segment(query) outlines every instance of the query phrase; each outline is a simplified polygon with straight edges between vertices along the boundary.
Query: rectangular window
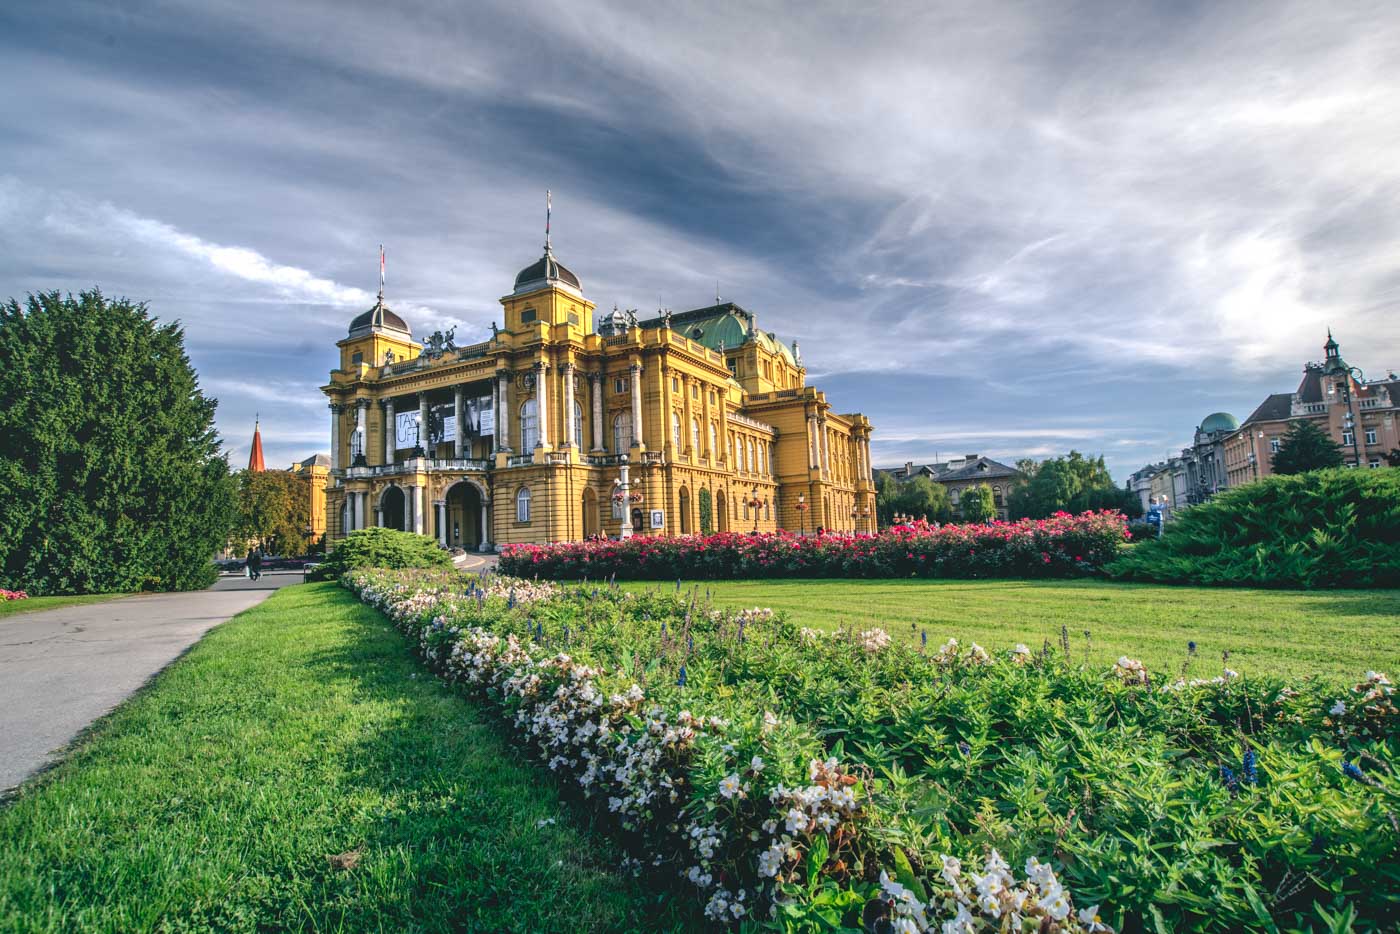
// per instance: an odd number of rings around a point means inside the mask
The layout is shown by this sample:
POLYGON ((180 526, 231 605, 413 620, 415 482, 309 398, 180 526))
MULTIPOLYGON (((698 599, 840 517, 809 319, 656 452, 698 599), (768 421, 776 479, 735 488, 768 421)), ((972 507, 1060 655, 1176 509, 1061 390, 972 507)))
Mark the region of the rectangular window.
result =
POLYGON ((1354 442, 1354 433, 1345 429, 1342 433, 1342 442, 1343 446, 1351 446, 1354 442))
POLYGON ((1278 453, 1280 448, 1280 439, 1274 438, 1269 441, 1271 453, 1278 453))
POLYGON ((1379 457, 1373 457, 1368 461, 1368 466, 1373 469, 1381 468, 1381 461, 1379 457))
POLYGON ((1372 445, 1377 443, 1377 435, 1376 430, 1372 428, 1365 429, 1365 443, 1368 445, 1372 445))
POLYGON ((621 377, 616 377, 614 383, 614 388, 615 394, 623 394, 626 390, 626 380, 621 377))
POLYGON ((351 359, 352 365, 359 366, 363 361, 363 352, 354 352, 351 359))
POLYGON ((522 312, 521 319, 523 323, 526 323, 535 321, 537 317, 537 312, 533 309, 527 309, 522 312))
POLYGON ((569 323, 576 326, 580 325, 580 319, 578 314, 570 312, 568 316, 569 323))
POLYGON ((679 379, 676 377, 671 377, 671 390, 674 394, 679 392, 679 379))
POLYGON ((693 400, 698 400, 699 396, 699 388, 698 384, 692 384, 691 390, 691 396, 693 400))

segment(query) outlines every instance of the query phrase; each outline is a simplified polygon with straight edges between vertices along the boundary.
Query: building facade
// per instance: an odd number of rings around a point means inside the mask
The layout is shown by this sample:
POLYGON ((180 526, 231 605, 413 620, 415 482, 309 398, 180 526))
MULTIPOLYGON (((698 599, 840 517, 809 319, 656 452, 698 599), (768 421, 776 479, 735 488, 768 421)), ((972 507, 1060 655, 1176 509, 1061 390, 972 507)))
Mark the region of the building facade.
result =
POLYGON ((1340 347, 1329 332, 1322 362, 1306 363, 1300 384, 1295 392, 1270 394, 1222 445, 1229 485, 1233 486, 1272 474, 1272 455, 1276 453, 1291 420, 1307 420, 1318 424, 1341 448, 1345 462, 1350 466, 1376 468, 1387 465, 1387 453, 1400 446, 1400 376, 1390 372, 1384 379, 1366 380, 1361 371, 1347 364, 1340 354, 1340 347))
POLYGON ((961 497, 969 487, 985 484, 992 489, 998 519, 1005 521, 1008 517, 1008 500, 1012 486, 1022 478, 1021 472, 1015 468, 974 453, 944 462, 919 465, 909 462, 901 467, 879 469, 897 482, 903 482, 918 476, 927 477, 947 489, 951 506, 956 514, 961 515, 961 497))
POLYGON ((512 291, 502 298, 503 322, 484 343, 457 348, 450 333, 415 342, 408 324, 380 301, 352 322, 347 337, 338 343, 342 360, 323 390, 330 399, 332 450, 326 497, 330 539, 376 524, 434 536, 445 546, 471 550, 591 537, 788 529, 874 530, 874 491, 869 458, 870 421, 860 414, 838 414, 821 391, 806 384, 799 348, 758 329, 755 315, 732 303, 639 320, 635 313, 616 310, 598 320, 577 276, 560 264, 547 243, 543 257, 517 274, 512 291))

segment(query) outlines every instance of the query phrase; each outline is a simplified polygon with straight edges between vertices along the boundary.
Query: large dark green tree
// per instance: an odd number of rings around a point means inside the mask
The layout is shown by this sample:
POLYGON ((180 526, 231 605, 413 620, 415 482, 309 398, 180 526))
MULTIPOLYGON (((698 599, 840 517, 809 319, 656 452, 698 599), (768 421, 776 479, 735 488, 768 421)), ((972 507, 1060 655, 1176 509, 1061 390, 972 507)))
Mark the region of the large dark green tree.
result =
POLYGON ((997 516, 997 510, 993 490, 987 484, 977 484, 965 490, 961 497, 961 506, 962 516, 965 521, 973 523, 984 522, 997 516))
POLYGON ((1278 451, 1273 454, 1271 461, 1274 474, 1293 475, 1315 470, 1344 466, 1344 456, 1342 450, 1325 431, 1312 421, 1299 419, 1290 422, 1287 431, 1281 440, 1278 451))
POLYGON ((877 516, 882 527, 892 523, 894 514, 902 514, 931 521, 947 522, 952 516, 952 509, 946 488, 925 476, 918 476, 902 482, 887 474, 882 474, 877 480, 877 516))
POLYGON ((1130 516, 1142 515, 1141 504, 1137 497, 1114 484, 1102 457, 1090 458, 1072 450, 1067 456, 1052 458, 1039 462, 1019 461, 1017 465, 1024 477, 1012 488, 1008 501, 1008 508, 1012 518, 1045 518, 1057 512, 1079 513, 1087 510, 1118 509, 1130 516))
POLYGON ((107 299, 96 290, 65 298, 55 291, 0 305, 0 585, 47 593, 190 589, 208 585, 215 577, 210 558, 226 541, 233 514, 232 488, 213 421, 217 401, 203 396, 183 344, 179 323, 159 324, 141 303, 107 299))

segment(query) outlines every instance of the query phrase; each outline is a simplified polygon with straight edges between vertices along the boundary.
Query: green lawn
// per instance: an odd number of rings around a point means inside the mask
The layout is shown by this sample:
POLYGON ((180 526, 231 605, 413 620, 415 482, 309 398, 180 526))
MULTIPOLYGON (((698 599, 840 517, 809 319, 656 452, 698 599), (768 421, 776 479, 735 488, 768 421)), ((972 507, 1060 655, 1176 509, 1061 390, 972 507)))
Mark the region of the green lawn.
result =
POLYGON ((122 594, 83 594, 81 595, 63 595, 30 597, 26 599, 0 602, 0 620, 16 614, 57 608, 66 606, 84 604, 113 600, 126 595, 122 594))
MULTIPOLYGON (((769 607, 784 610, 800 625, 824 629, 881 626, 898 638, 914 640, 926 629, 931 649, 953 635, 963 643, 973 639, 989 649, 1005 649, 1020 641, 1038 650, 1046 639, 1057 645, 1066 626, 1076 657, 1087 650, 1093 663, 1107 665, 1123 653, 1141 659, 1155 670, 1175 674, 1185 662, 1188 642, 1196 641, 1199 653, 1191 668, 1191 677, 1218 675, 1222 650, 1231 652, 1230 667, 1244 674, 1319 675, 1352 682, 1372 668, 1400 676, 1400 590, 1309 592, 1119 584, 1097 581, 1056 581, 776 580, 691 582, 684 586, 713 591, 714 602, 733 607, 769 607)), ((657 585, 633 583, 632 589, 657 585)))
POLYGON ((212 632, 145 690, 101 723, 64 764, 26 787, 0 814, 0 931, 439 931, 663 930, 692 922, 677 901, 618 870, 617 852, 587 826, 581 810, 561 804, 551 773, 515 752, 496 718, 430 678, 386 620, 331 583, 288 588, 212 632))

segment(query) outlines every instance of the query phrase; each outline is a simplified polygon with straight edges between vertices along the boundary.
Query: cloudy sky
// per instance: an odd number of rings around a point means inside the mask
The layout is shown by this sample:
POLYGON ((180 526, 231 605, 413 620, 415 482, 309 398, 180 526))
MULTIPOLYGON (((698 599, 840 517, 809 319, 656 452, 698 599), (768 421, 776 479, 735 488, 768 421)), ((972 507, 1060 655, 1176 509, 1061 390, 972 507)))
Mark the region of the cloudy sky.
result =
POLYGON ((1078 450, 1105 454, 1117 477, 1184 444, 1203 415, 1222 408, 1242 418, 1270 391, 1289 391, 1332 327, 1349 361, 1376 375, 1400 367, 1400 14, 1391 2, 685 3, 211 0, 50 2, 0 6, 0 297, 96 285, 180 320, 235 464, 243 462, 257 411, 270 462, 285 463, 328 448, 329 420, 320 391, 350 317, 373 303, 379 242, 387 245, 390 301, 421 335, 455 322, 460 342, 486 334, 516 271, 539 256, 545 188, 554 189, 554 246, 600 308, 709 305, 716 291, 758 313, 763 327, 800 340, 810 376, 843 411, 865 411, 875 423, 877 465, 976 451, 1005 459, 1078 450))

